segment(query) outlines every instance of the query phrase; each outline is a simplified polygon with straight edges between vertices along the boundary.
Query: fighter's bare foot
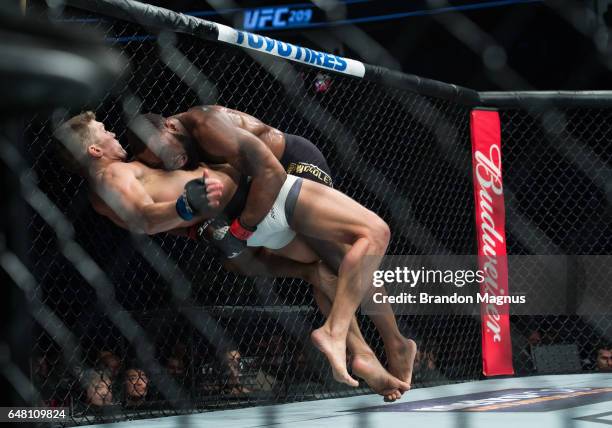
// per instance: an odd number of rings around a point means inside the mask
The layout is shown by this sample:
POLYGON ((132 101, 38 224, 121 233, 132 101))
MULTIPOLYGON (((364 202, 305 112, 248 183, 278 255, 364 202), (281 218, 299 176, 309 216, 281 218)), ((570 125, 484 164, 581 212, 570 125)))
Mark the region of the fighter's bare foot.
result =
POLYGON ((407 383, 401 381, 389 373, 380 363, 374 354, 358 354, 353 355, 351 367, 354 374, 365 380, 373 391, 385 397, 385 401, 394 401, 400 398, 402 394, 401 390, 407 390, 411 386, 407 383))
MULTIPOLYGON (((417 350, 417 346, 415 342, 410 339, 403 338, 393 345, 394 346, 385 347, 387 356, 389 372, 396 377, 410 386, 411 382, 414 362, 417 350)), ((406 391, 408 389, 404 389, 402 392, 406 391)))
POLYGON ((331 366, 334 379, 339 382, 344 383, 350 386, 356 387, 360 384, 348 374, 346 363, 346 338, 334 338, 324 327, 314 330, 311 334, 311 339, 313 343, 327 358, 331 366))

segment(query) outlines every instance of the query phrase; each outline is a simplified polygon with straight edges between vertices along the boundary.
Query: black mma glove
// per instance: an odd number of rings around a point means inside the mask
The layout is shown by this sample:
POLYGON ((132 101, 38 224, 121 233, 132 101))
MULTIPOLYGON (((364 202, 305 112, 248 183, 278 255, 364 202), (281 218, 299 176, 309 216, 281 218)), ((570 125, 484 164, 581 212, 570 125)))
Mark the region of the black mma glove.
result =
POLYGON ((207 196, 206 185, 204 178, 199 178, 197 179, 191 180, 185 184, 183 194, 176 200, 176 210, 178 214, 183 220, 188 221, 192 220, 194 216, 199 214, 208 208, 209 201, 207 196))
POLYGON ((203 239, 213 246, 222 257, 229 259, 235 258, 243 252, 247 247, 247 238, 254 232, 247 229, 242 225, 234 226, 239 220, 237 219, 230 225, 224 216, 218 216, 200 225, 195 225, 191 227, 188 234, 195 239, 203 239), (241 237, 245 237, 246 239, 240 239, 235 235, 237 234, 241 237), (245 234, 240 228, 246 230, 245 234))

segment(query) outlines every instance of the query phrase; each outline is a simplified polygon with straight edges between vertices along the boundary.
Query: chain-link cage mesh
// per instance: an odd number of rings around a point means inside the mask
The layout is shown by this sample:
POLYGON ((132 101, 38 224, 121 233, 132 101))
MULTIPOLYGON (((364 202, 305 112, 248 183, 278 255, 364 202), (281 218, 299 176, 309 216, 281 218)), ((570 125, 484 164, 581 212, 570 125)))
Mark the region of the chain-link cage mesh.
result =
MULTIPOLYGON (((580 303, 586 291, 604 301, 609 299, 609 281, 605 258, 588 256, 612 254, 610 166, 612 162, 612 153, 609 149, 612 131, 610 110, 589 108, 562 109, 551 106, 544 109, 505 110, 501 112, 507 221, 508 253, 521 255, 536 254, 581 255, 584 257, 568 257, 574 294, 568 298, 575 306, 571 309, 580 313, 580 303)), ((580 314, 583 316, 513 316, 514 367, 518 374, 542 373, 542 367, 538 367, 536 350, 558 345, 571 346, 568 356, 575 355, 574 371, 593 370, 597 349, 607 349, 612 332, 612 320, 609 314, 580 314)), ((550 299, 556 299, 561 290, 550 289, 541 291, 550 299)), ((551 372, 563 372, 563 363, 550 368, 551 372)))
MULTIPOLYGON (((225 271, 203 245, 168 235, 138 239, 95 213, 90 206, 85 180, 63 168, 54 150, 52 127, 60 118, 38 117, 26 126, 26 154, 37 185, 71 222, 75 241, 85 253, 75 250, 65 232, 49 213, 38 209, 31 219, 29 255, 41 306, 35 306, 40 326, 30 373, 46 405, 68 405, 74 410, 70 425, 139 417, 150 417, 250 405, 345 396, 368 391, 343 387, 332 380, 328 364, 309 344, 308 333, 323 322, 308 285, 296 280, 252 280, 225 271), (96 265, 75 263, 78 255, 86 253, 96 265), (40 315, 48 309, 57 317, 55 323, 40 315)), ((245 112, 282 131, 307 137, 323 151, 333 171, 334 186, 386 219, 393 233, 389 254, 470 254, 475 251, 469 132, 469 108, 350 77, 328 76, 320 70, 230 48, 188 36, 150 33, 134 24, 93 17, 87 24, 99 27, 112 47, 123 52, 131 63, 127 81, 95 108, 97 118, 122 139, 130 111, 153 112, 170 115, 200 104, 218 104, 245 112)), ((610 194, 609 111, 588 109, 560 110, 543 111, 510 110, 501 112, 507 216, 508 253, 512 254, 610 254, 610 194)), ((479 378, 481 368, 480 319, 464 316, 399 316, 401 333, 418 341, 420 351, 413 378, 415 387, 479 378)), ((596 315, 589 317, 567 316, 511 317, 516 373, 539 373, 536 350, 549 345, 573 344, 581 360, 579 370, 591 370, 594 353, 610 335, 611 317, 596 315)), ((384 347, 370 319, 358 317, 364 336, 384 364, 384 347)), ((594 268, 577 280, 605 288, 609 281, 594 268)))
MULTIPOLYGON (((309 331, 323 323, 307 284, 294 280, 251 280, 225 271, 204 246, 166 234, 139 240, 94 212, 88 203, 86 182, 63 168, 53 150, 53 118, 38 117, 27 125, 27 156, 41 189, 72 223, 75 240, 107 276, 109 289, 93 287, 68 257, 45 218, 32 216, 30 256, 41 299, 73 333, 80 348, 67 354, 55 342, 52 329, 41 330, 36 342, 32 373, 46 403, 70 405, 74 410, 73 424, 85 424, 100 419, 153 416, 276 402, 285 402, 363 393, 368 389, 349 389, 334 382, 327 362, 309 345, 309 331), (99 305, 100 300, 108 300, 108 292, 114 304, 99 305)), ((335 187, 386 219, 393 231, 389 254, 468 254, 474 252, 473 207, 471 192, 468 108, 349 77, 325 76, 318 70, 240 51, 190 37, 165 34, 155 38, 133 24, 105 19, 96 22, 114 48, 122 51, 131 61, 127 84, 95 108, 96 117, 120 138, 124 136, 127 107, 170 115, 203 103, 218 104, 248 113, 285 132, 300 135, 316 143, 331 165, 335 187), (328 79, 326 91, 320 91, 320 79, 328 79)), ((414 376, 415 387, 478 378, 480 369, 479 319, 465 316, 405 316, 397 319, 403 335, 417 339, 422 352, 414 376)), ((359 318, 365 339, 385 364, 383 345, 370 320, 359 318)))

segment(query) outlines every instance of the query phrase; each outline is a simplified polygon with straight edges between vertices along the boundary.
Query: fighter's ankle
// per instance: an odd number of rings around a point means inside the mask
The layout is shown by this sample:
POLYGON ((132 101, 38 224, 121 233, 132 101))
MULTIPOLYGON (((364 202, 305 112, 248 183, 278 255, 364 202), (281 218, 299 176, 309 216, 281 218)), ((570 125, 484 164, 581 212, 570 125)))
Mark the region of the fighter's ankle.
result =
POLYGON ((339 340, 345 342, 347 337, 348 332, 345 330, 340 329, 336 328, 331 328, 328 332, 330 333, 328 333, 332 340, 339 340))
POLYGON ((395 335, 386 339, 384 342, 385 349, 388 351, 399 351, 403 350, 407 347, 408 339, 400 335, 395 335))
POLYGON ((376 356, 373 351, 365 351, 364 349, 364 351, 353 353, 351 353, 351 355, 353 359, 358 358, 368 358, 366 359, 376 358, 376 356))

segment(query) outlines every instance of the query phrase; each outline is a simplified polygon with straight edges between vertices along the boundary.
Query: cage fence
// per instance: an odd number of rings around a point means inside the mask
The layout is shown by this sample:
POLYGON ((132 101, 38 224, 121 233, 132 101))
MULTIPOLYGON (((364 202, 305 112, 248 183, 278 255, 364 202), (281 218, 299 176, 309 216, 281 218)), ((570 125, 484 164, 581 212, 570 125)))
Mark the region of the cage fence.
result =
MULTIPOLYGON (((58 122, 79 111, 58 111, 29 118, 25 127, 23 156, 3 148, 2 160, 21 181, 20 191, 29 208, 27 262, 20 262, 3 252, 2 266, 26 293, 36 325, 29 379, 42 404, 71 407, 70 425, 182 414, 191 412, 365 394, 369 390, 344 388, 332 380, 327 363, 309 344, 308 333, 322 323, 308 284, 298 280, 247 278, 225 271, 206 245, 166 234, 150 237, 134 236, 99 215, 91 208, 85 180, 66 169, 58 158, 53 131, 58 122)), ((383 217, 393 230, 389 254, 472 254, 475 249, 474 211, 470 170, 469 105, 372 81, 325 72, 317 68, 227 46, 190 35, 155 30, 126 20, 97 15, 78 9, 64 9, 57 25, 97 27, 111 48, 119 51, 130 61, 127 76, 94 109, 96 116, 124 142, 128 124, 135 113, 152 111, 168 116, 200 104, 217 104, 245 112, 282 131, 311 139, 324 154, 333 172, 334 187, 383 217)), ((552 103, 536 110, 518 106, 501 109, 509 254, 610 254, 612 243, 609 139, 612 131, 609 107, 558 107, 552 103)), ((420 353, 413 384, 422 387, 481 378, 480 319, 468 316, 398 315, 400 330, 419 344, 420 353)), ((576 371, 592 371, 594 352, 610 344, 612 317, 597 314, 586 316, 512 316, 515 372, 520 375, 538 374, 537 349, 569 343, 580 358, 576 371)), ((491 61, 487 36, 459 12, 439 16, 441 24, 485 58, 506 88, 516 87, 521 77, 491 61)), ((602 299, 609 298, 608 280, 596 263, 575 287, 600 286, 602 299)), ((384 347, 370 319, 358 316, 363 335, 379 357, 384 358, 384 347)), ((561 14, 569 7, 566 2, 552 2, 561 14)), ((541 290, 555 299, 555 290, 541 290)), ((569 372, 564 366, 552 372, 569 372)))

